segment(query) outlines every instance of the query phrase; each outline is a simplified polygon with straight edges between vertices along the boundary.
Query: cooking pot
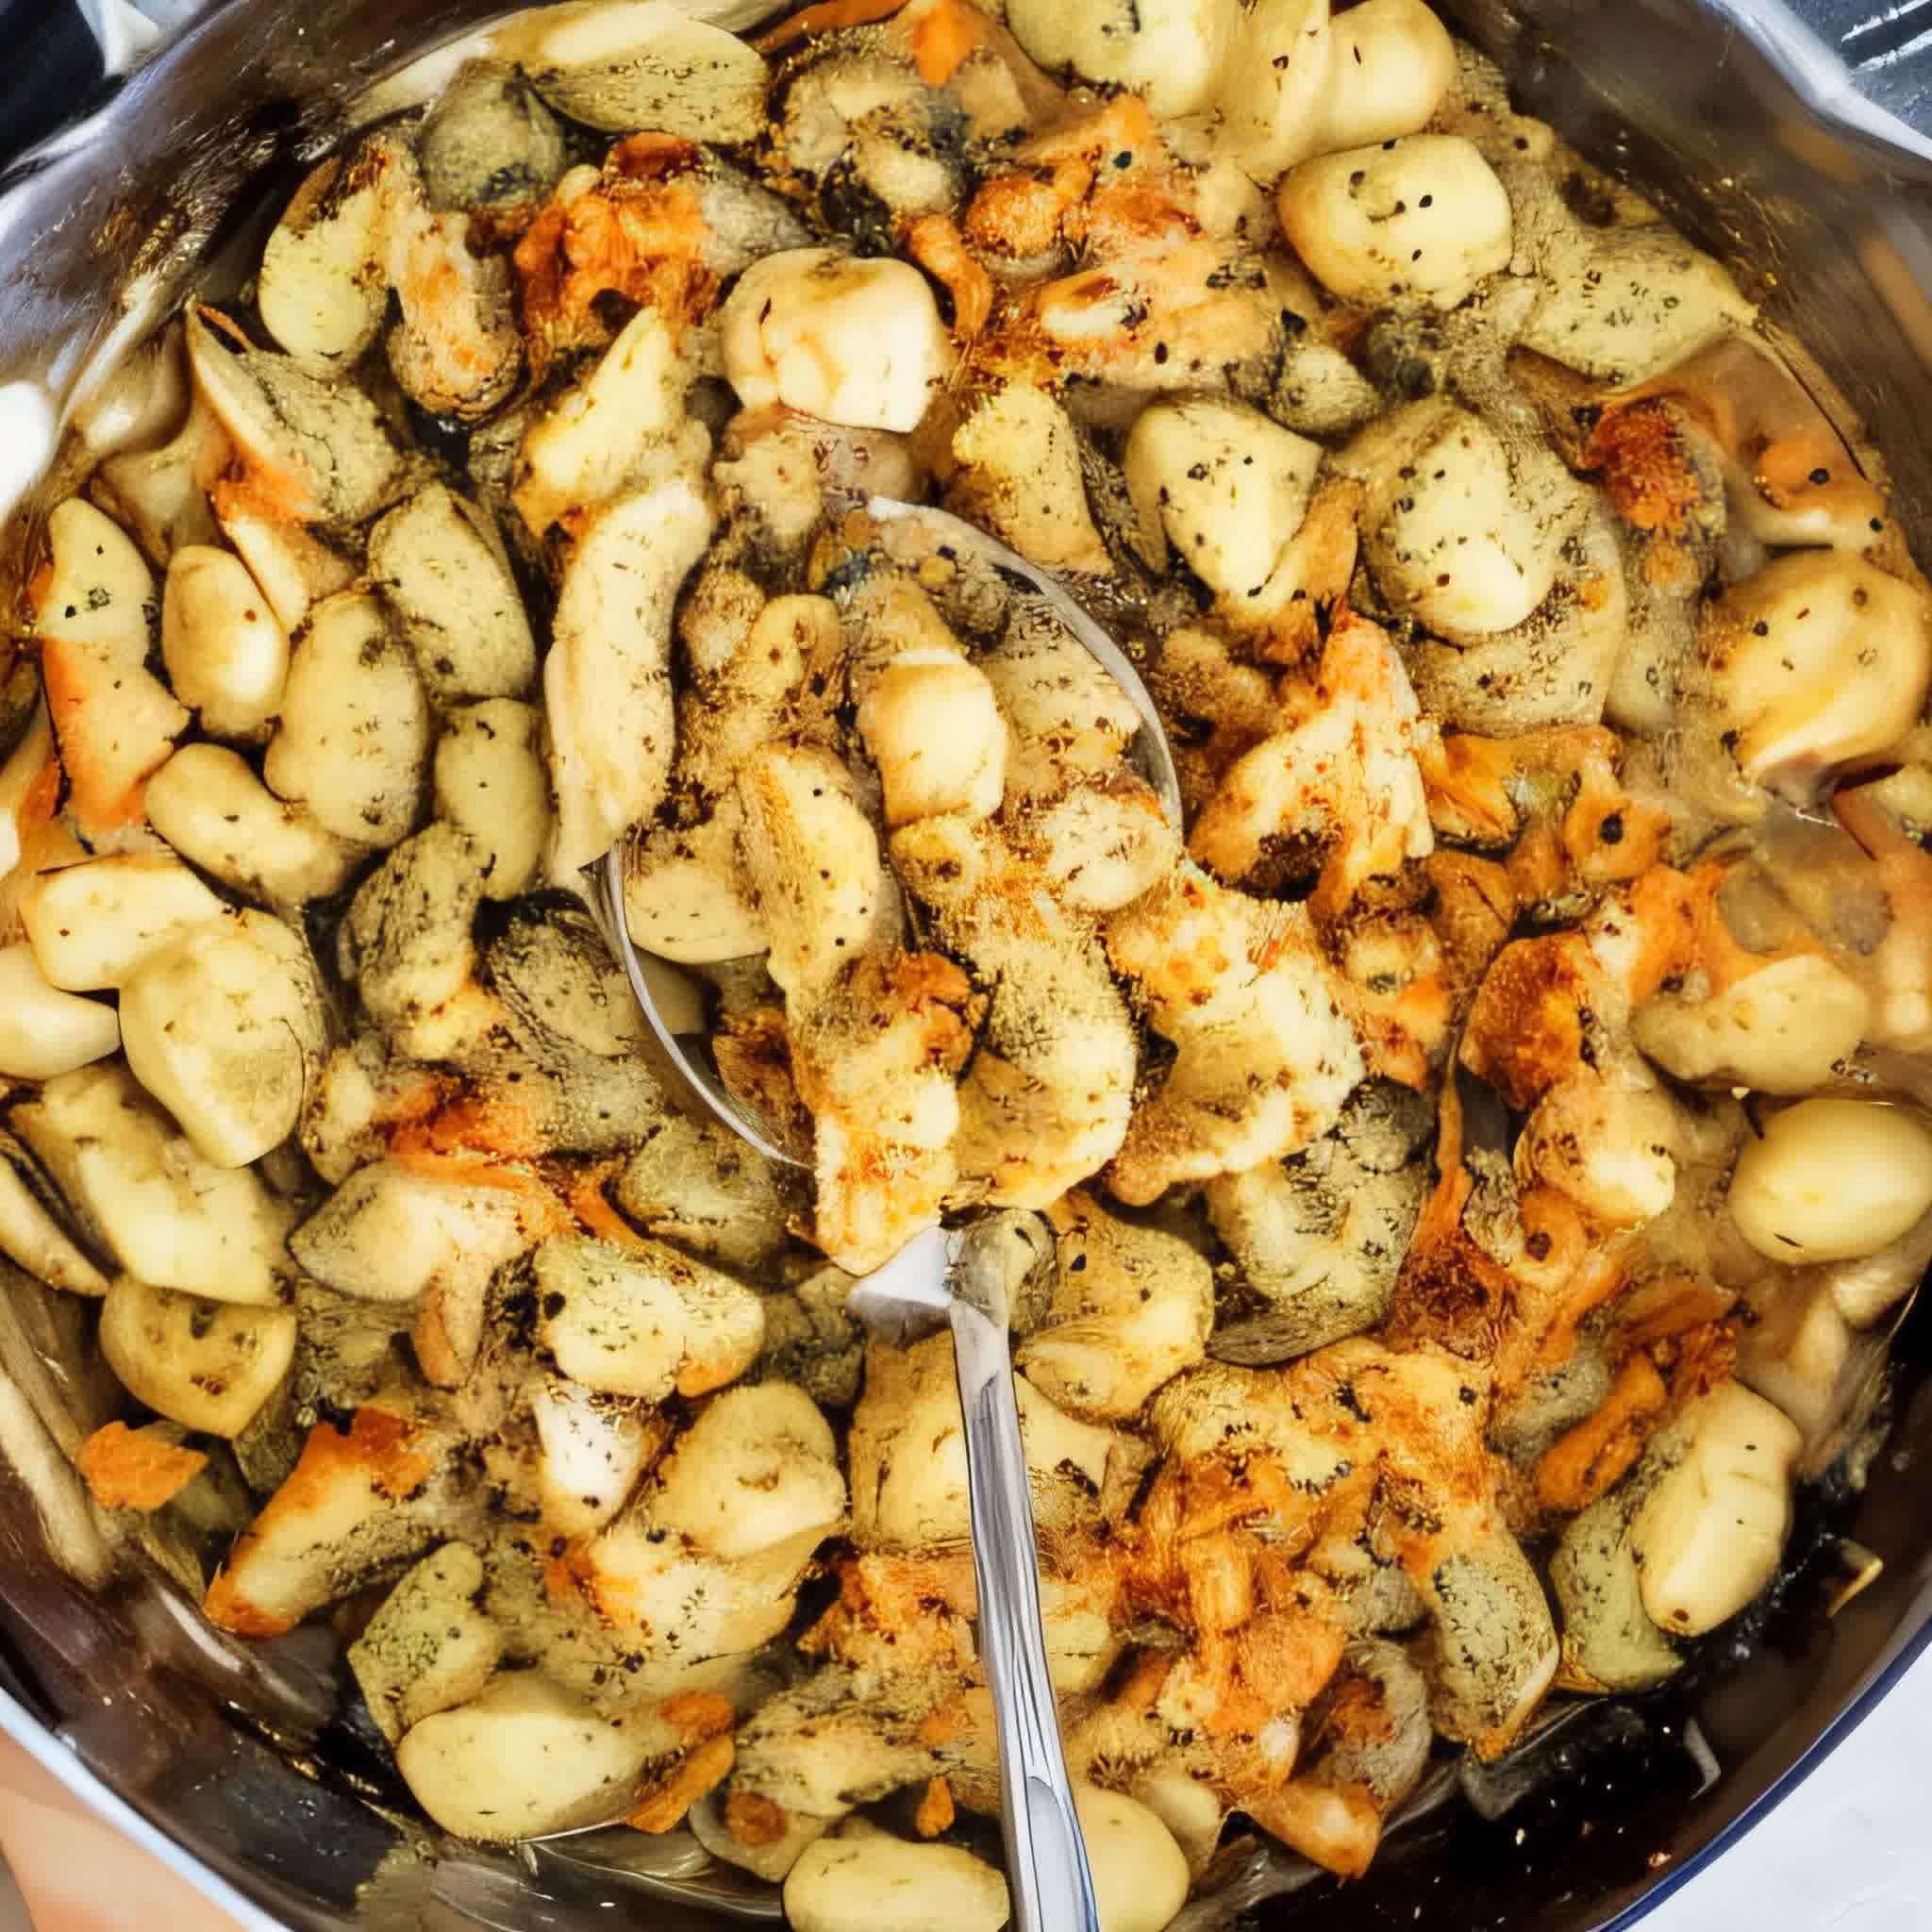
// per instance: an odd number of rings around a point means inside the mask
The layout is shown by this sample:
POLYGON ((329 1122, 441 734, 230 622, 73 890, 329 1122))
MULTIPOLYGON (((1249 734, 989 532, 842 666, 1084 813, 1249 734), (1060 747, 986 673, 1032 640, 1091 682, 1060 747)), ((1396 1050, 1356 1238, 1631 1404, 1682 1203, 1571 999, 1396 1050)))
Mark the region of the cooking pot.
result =
MULTIPOLYGON (((156 1574, 109 1555, 66 1460, 112 1398, 88 1340, 86 1309, 6 1269, 0 1291, 0 1726, 247 1924, 329 1932, 606 1927, 613 1897, 631 1919, 674 1932, 729 1923, 684 1904, 625 1902, 625 1884, 542 1849, 518 1855, 438 1843, 344 1710, 343 1672, 325 1630, 248 1647, 215 1633, 156 1574)), ((1932 1520, 1920 1472, 1932 1454, 1932 1319, 1907 1320, 1895 1349, 1890 1435, 1860 1493, 1839 1472, 1804 1496, 1793 1558, 1774 1592, 1660 1696, 1578 1708, 1499 1768, 1444 1763, 1366 1880, 1348 1889, 1273 1857, 1251 1924, 1294 1930, 1455 1922, 1515 1932, 1604 1932, 1628 1925, 1761 1817, 1897 1680, 1932 1637, 1932 1520), (1884 1558, 1877 1581, 1828 1616, 1843 1580, 1843 1536, 1884 1558)), ((1916 47, 1921 4, 1876 9, 1809 0, 1804 16, 1766 0, 1437 0, 1441 11, 1510 73, 1524 107, 1652 197, 1690 237, 1729 263, 1780 341, 1805 343, 1854 447, 1868 425, 1919 556, 1932 551, 1932 60, 1916 47)), ((0 177, 0 513, 49 448, 61 418, 192 285, 231 286, 256 258, 263 224, 306 167, 370 110, 365 87, 390 110, 429 92, 457 57, 428 58, 503 9, 487 0, 223 0, 80 120, 0 177)), ((0 534, 0 607, 11 610, 32 517, 30 497, 0 534)), ((737 25, 770 8, 752 1, 710 15, 737 25)), ((643 1860, 663 1850, 626 1834, 643 1860)))

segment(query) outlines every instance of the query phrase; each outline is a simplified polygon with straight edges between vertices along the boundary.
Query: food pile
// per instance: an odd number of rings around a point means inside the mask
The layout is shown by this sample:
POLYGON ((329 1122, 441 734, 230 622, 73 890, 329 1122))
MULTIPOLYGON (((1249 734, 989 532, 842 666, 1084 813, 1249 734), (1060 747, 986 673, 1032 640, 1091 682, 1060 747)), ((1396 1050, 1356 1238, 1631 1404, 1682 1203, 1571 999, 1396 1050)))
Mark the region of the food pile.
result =
POLYGON ((795 1925, 983 1927, 1008 1916, 950 1341, 869 1343, 845 1307, 852 1283, 941 1217, 968 1213, 1009 1276, 1051 1660, 1108 1932, 1159 1932, 1243 1829, 1356 1876, 1435 1752, 1507 1753, 1554 1696, 1656 1687, 1779 1572, 1797 1483, 1867 1453, 1889 1331, 1932 1254, 1932 611, 1867 451, 1719 266, 1510 104, 1497 74, 1414 0, 1102 1, 826 0, 754 42, 628 0, 539 9, 491 32, 302 181, 236 300, 196 304, 84 411, 21 585, 0 739, 0 1250, 41 1283, 92 1301, 115 1389, 76 1458, 101 1516, 242 1638, 333 1620, 369 1722, 439 1825, 497 1842, 622 1816, 783 1884, 795 1925), (1184 824, 1140 774, 1135 708, 1037 594, 978 556, 866 512, 870 496, 943 505, 1061 577, 1143 671, 1175 749, 1184 824), (767 1159, 694 1106, 659 1060, 598 925, 585 867, 625 852, 625 914, 674 1014, 797 1166, 767 1159))

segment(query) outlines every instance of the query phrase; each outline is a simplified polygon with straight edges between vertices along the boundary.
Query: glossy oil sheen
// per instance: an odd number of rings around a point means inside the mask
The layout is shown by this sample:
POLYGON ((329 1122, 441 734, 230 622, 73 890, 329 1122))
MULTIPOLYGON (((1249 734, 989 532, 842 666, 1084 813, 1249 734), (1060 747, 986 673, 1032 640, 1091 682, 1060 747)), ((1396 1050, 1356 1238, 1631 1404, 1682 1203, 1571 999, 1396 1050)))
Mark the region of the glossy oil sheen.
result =
MULTIPOLYGON (((1481 1819, 1445 1772, 1441 1802, 1392 1840, 1367 1881, 1345 1890, 1314 1878, 1247 1922, 1283 1932, 1452 1924, 1460 1932, 1603 1932, 1624 1925, 1752 1819, 1894 1678, 1932 1634, 1932 1522, 1922 1474, 1932 1454, 1932 1333, 1922 1310, 1901 1335, 1896 1428, 1863 1496, 1828 1512, 1816 1498, 1776 1601, 1665 1696, 1586 1713, 1552 1735, 1523 1790, 1488 1783, 1481 1819), (1884 1577, 1827 1624, 1822 1613, 1832 1533, 1844 1528, 1887 1559, 1884 1577)), ((310 1629, 264 1647, 230 1643, 148 1580, 85 1589, 54 1565, 27 1490, 0 1472, 0 1724, 58 1731, 90 1771, 267 1915, 256 1924, 364 1932, 584 1932, 620 1921, 679 1932, 731 1921, 662 1900, 604 1909, 609 1881, 578 1859, 458 1850, 432 1870, 363 1799, 403 1800, 374 1742, 338 1719, 343 1675, 327 1633, 310 1629)), ((1524 107, 1654 196, 1687 234, 1735 266, 1775 330, 1804 341, 1875 436, 1916 549, 1932 557, 1932 269, 1924 165, 1857 135, 1831 137, 1744 37, 1683 0, 1550 0, 1533 8, 1451 0, 1443 11, 1511 72, 1524 107)), ((347 105, 360 86, 491 14, 459 0, 229 0, 0 190, 0 373, 58 401, 204 274, 221 289, 258 245, 260 216, 347 125, 347 105)), ((61 1447, 102 1420, 108 1398, 75 1308, 7 1270, 0 1285, 0 1366, 61 1447)), ((11 594, 27 522, 18 518, 0 540, 0 594, 11 594)))

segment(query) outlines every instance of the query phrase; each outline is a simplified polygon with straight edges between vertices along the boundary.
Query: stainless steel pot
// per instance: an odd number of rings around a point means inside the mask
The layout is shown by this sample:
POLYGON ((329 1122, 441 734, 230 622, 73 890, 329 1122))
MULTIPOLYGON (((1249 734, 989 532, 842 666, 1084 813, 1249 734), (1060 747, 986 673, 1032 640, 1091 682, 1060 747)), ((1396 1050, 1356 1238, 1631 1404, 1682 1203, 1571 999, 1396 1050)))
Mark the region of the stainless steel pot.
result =
MULTIPOLYGON (((215 1635, 157 1578, 109 1558, 65 1462, 105 1400, 82 1310, 8 1270, 0 1281, 0 1726, 249 1925, 377 1932, 608 1927, 608 1883, 540 1851, 522 1857, 431 1844, 376 1757, 338 1719, 340 1669, 325 1632, 246 1648, 215 1635)), ((1932 551, 1932 72, 1914 40, 1923 2, 1871 11, 1849 0, 1805 0, 1806 15, 1762 0, 1450 0, 1443 9, 1514 75, 1524 106, 1658 200, 1690 236, 1733 264, 1776 332, 1806 342, 1882 455, 1920 556, 1932 551)), ((1392 1842, 1367 1881, 1345 1894, 1314 1880, 1259 1908, 1259 1923, 1298 1931, 1431 1920, 1455 1898, 1468 1920, 1518 1932, 1605 1932, 1626 1925, 1755 1821, 1869 1708, 1932 1639, 1932 1520, 1916 1469, 1932 1454, 1932 1324, 1921 1318, 1901 1334, 1893 1437, 1861 1498, 1812 1498, 1802 1559, 1749 1633, 1660 1702, 1598 1709, 1573 1724, 1526 1774, 1442 1777, 1443 1802, 1392 1842), (1832 1620, 1823 1613, 1839 1529, 1883 1556, 1884 1576, 1832 1620)), ((351 105, 369 83, 502 11, 489 0, 225 0, 87 116, 0 181, 0 466, 29 463, 37 437, 193 283, 247 259, 257 209, 357 118, 351 105)), ((0 608, 10 611, 28 513, 0 537, 0 608)), ((628 1915, 668 1932, 724 1922, 662 1902, 628 1915)))

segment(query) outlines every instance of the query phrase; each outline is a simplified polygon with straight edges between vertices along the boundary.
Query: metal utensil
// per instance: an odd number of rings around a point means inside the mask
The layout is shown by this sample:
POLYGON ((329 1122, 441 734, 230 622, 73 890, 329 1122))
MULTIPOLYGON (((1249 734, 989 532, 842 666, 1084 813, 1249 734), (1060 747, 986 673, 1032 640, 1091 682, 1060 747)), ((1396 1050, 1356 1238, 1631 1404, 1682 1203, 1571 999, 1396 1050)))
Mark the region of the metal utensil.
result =
POLYGON ((846 1305, 875 1337, 903 1344, 949 1325, 963 1416, 973 1550, 979 1606, 979 1642, 992 1693, 1002 1781, 1002 1821, 1017 1932, 1057 1932, 1099 1926, 1091 1877, 1065 1763, 1046 1655, 1039 1585, 1039 1558, 1008 1342, 1009 1312, 1006 1274, 972 1228, 949 1231, 928 1229, 851 1291, 846 1305))
MULTIPOLYGON (((1002 1774, 1003 1826, 1017 1932, 1098 1932, 1097 1906, 1061 1745, 1046 1657, 1031 1500, 1011 1368, 1007 1279, 1001 1263, 972 1227, 949 1231, 936 1226, 922 1233, 853 1290, 847 1306, 874 1336, 899 1345, 950 1326, 962 1411, 981 1645, 993 1701, 1002 1774)), ((943 512, 875 496, 858 506, 881 525, 921 524, 950 549, 976 556, 998 570, 1017 592, 1041 599, 1126 693, 1142 721, 1131 755, 1174 824, 1182 821, 1177 775, 1158 712, 1132 662, 1057 580, 972 525, 943 512)), ((649 972, 630 938, 624 908, 624 852, 619 846, 590 871, 603 921, 649 1026, 668 1056, 718 1119, 772 1159, 797 1165, 725 1087, 703 1036, 675 1030, 664 1018, 649 972)))

